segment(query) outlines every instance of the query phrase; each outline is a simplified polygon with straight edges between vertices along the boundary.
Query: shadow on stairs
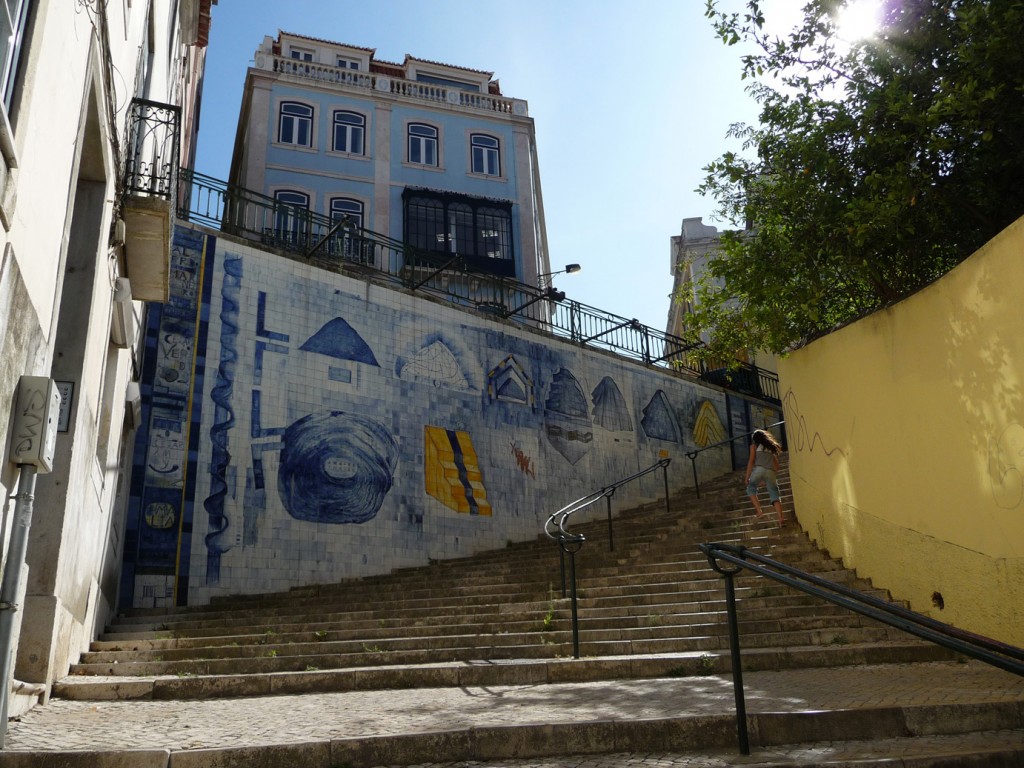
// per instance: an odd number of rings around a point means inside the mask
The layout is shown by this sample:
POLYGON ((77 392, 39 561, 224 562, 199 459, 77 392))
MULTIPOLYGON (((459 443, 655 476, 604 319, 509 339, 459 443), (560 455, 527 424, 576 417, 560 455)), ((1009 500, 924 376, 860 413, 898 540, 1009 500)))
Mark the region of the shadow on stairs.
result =
POLYGON ((737 755, 723 587, 696 545, 708 541, 734 542, 844 585, 886 596, 814 546, 795 522, 786 468, 780 475, 787 525, 754 517, 737 472, 671 499, 671 515, 661 502, 619 514, 611 550, 605 520, 577 527, 588 539, 577 559, 581 658, 573 659, 568 601, 562 597, 557 544, 545 538, 466 558, 377 577, 265 595, 221 599, 200 608, 122 614, 56 686, 51 701, 11 723, 2 766, 299 766, 315 768, 428 764, 435 766, 597 766, 842 765, 1024 765, 1024 679, 951 654, 804 594, 747 575, 737 580, 752 756, 737 755))

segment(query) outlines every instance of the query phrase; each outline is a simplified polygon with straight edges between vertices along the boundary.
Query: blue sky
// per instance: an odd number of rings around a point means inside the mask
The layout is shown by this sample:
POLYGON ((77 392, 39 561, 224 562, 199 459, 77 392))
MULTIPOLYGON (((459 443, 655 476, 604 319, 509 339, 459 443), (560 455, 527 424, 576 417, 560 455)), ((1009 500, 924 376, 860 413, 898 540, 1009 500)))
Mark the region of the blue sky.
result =
MULTIPOLYGON (((261 39, 283 30, 376 49, 376 58, 399 62, 407 55, 494 72, 505 95, 526 100, 535 123, 552 269, 575 261, 583 266, 582 272, 556 278, 556 285, 578 301, 664 330, 670 301, 670 240, 685 217, 700 216, 713 225, 714 202, 694 192, 703 177, 702 168, 737 143, 724 137, 731 122, 756 122, 757 111, 740 78, 739 49, 726 47, 715 38, 701 0, 539 0, 482 4, 465 0, 374 0, 357 4, 333 0, 222 0, 213 9, 196 169, 226 180, 245 72, 261 39)), ((739 9, 739 0, 722 0, 739 9)))

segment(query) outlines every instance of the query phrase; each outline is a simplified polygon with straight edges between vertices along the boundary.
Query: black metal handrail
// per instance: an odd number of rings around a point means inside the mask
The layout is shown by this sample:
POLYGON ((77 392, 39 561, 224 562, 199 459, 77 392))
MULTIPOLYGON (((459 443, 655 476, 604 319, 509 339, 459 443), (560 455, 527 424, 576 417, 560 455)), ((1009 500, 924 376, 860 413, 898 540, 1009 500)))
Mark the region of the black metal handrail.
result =
MULTIPOLYGON (((691 461, 694 482, 697 498, 700 498, 700 492, 698 476, 696 465, 697 456, 704 451, 723 446, 741 439, 749 438, 757 430, 753 430, 700 448, 686 453, 687 456, 691 461)), ((781 420, 760 429, 769 429, 786 424, 785 420, 781 420)))
POLYGON ((609 550, 614 551, 612 504, 611 500, 617 489, 643 477, 660 468, 662 469, 665 498, 665 514, 671 514, 667 469, 672 459, 666 456, 649 467, 573 501, 551 514, 544 524, 544 533, 559 544, 560 552, 560 562, 562 597, 567 597, 565 555, 569 553, 570 565, 572 632, 573 641, 574 658, 579 658, 579 637, 575 559, 575 555, 582 547, 586 540, 582 534, 571 532, 566 529, 566 525, 572 515, 592 505, 602 498, 606 498, 609 541, 609 550))
POLYGON ((1024 676, 1024 650, 944 623, 875 597, 813 575, 752 551, 742 546, 722 543, 703 543, 698 546, 708 558, 711 567, 725 579, 733 680, 736 703, 738 741, 741 754, 750 754, 743 689, 741 660, 733 578, 743 568, 923 639, 1007 671, 1024 676), (719 561, 729 563, 732 567, 725 567, 719 561))
POLYGON ((178 217, 277 249, 285 256, 338 272, 402 285, 406 289, 440 296, 453 305, 510 320, 582 346, 604 350, 667 372, 700 378, 727 389, 777 402, 760 391, 778 393, 777 375, 755 368, 757 379, 766 378, 769 383, 753 390, 738 379, 722 378, 694 356, 703 343, 688 340, 567 298, 563 292, 529 285, 512 278, 470 269, 466 259, 456 253, 428 252, 392 238, 303 208, 282 203, 274 198, 183 168, 177 195, 178 217))

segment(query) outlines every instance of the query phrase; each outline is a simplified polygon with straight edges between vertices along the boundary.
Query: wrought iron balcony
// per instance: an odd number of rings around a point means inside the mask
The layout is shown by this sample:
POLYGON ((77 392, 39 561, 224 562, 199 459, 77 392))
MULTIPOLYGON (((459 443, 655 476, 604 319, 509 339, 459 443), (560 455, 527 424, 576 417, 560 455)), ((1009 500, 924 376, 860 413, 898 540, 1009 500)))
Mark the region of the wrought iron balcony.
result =
POLYGON ((135 98, 130 104, 125 161, 125 194, 131 196, 154 196, 169 200, 174 200, 179 164, 179 158, 181 110, 176 106, 135 98))
POLYGON ((179 107, 136 98, 130 104, 125 146, 122 218, 125 223, 125 259, 134 299, 166 301, 169 282, 170 249, 176 203, 178 180, 181 112, 179 107))
POLYGON ((506 319, 579 345, 604 350, 641 363, 683 375, 702 378, 725 388, 778 404, 778 379, 774 374, 742 363, 743 374, 716 377, 694 354, 703 344, 677 337, 626 318, 568 299, 562 291, 528 285, 515 279, 471 269, 471 264, 458 254, 426 252, 398 240, 356 226, 347 220, 334 219, 182 168, 177 218, 188 220, 273 249, 285 257, 341 273, 437 296, 460 308, 506 319))

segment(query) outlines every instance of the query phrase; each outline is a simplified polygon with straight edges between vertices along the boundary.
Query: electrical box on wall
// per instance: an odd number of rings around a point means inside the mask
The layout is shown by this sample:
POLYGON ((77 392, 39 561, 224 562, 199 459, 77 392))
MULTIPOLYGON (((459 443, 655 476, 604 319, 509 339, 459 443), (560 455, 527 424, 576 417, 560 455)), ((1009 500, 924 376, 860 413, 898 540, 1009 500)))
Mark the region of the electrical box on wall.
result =
POLYGON ((34 465, 39 473, 49 473, 52 467, 61 401, 61 396, 54 381, 46 377, 36 376, 21 376, 19 383, 12 422, 10 460, 17 465, 34 465))

